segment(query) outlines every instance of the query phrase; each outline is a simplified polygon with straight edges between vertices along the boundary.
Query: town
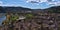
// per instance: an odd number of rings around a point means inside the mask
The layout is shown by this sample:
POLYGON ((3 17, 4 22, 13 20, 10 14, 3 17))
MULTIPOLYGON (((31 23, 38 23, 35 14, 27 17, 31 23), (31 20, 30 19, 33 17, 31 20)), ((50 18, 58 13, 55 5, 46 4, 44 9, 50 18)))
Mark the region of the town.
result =
POLYGON ((0 13, 5 13, 6 15, 6 21, 5 19, 2 23, 2 26, 0 26, 0 30, 60 30, 60 7, 59 6, 57 7, 53 7, 46 9, 41 10, 43 9, 31 9, 19 7, 0 7, 0 13))

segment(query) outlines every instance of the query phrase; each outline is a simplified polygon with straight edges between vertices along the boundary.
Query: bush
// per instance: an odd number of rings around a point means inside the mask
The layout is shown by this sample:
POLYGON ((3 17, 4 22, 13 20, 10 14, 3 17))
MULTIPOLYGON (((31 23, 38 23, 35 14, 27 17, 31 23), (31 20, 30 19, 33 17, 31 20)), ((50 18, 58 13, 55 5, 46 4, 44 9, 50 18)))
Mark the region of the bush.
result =
POLYGON ((12 15, 10 19, 12 21, 16 21, 16 19, 20 18, 16 15, 12 15))
POLYGON ((26 14, 26 18, 33 18, 33 14, 26 14))

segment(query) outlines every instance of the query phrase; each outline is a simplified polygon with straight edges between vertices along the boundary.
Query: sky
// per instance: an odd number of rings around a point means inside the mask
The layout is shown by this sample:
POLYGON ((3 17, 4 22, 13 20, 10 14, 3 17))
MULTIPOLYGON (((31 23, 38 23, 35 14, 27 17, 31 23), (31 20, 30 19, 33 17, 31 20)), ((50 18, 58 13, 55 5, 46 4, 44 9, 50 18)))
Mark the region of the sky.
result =
POLYGON ((35 9, 45 9, 53 6, 60 6, 60 0, 0 0, 0 6, 15 6, 15 7, 19 6, 28 8, 35 9), (57 5, 57 4, 58 4, 59 5, 57 5))

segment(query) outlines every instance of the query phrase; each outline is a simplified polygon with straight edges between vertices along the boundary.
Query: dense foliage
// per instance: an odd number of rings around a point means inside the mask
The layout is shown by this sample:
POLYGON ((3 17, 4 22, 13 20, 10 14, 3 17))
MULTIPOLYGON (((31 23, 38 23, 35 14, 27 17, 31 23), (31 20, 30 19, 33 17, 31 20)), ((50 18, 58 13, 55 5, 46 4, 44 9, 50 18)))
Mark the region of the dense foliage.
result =
POLYGON ((26 14, 26 18, 29 18, 27 19, 32 18, 33 18, 33 14, 26 14))
POLYGON ((16 21, 16 19, 20 18, 16 15, 12 15, 10 19, 12 21, 16 21))
POLYGON ((50 10, 47 12, 54 13, 60 13, 60 10, 50 10))

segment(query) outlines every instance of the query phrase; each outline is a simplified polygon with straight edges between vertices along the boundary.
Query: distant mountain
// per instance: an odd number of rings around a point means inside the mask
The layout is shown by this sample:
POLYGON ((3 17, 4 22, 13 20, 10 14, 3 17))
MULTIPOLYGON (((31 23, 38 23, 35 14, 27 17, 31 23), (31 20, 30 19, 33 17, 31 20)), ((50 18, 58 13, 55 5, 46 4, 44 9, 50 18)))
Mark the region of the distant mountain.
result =
POLYGON ((1 5, 0 7, 0 13, 5 13, 5 11, 3 7, 1 5))
POLYGON ((45 10, 50 10, 48 9, 53 10, 60 10, 60 6, 56 6, 48 8, 45 10))
POLYGON ((44 12, 49 12, 60 13, 60 6, 56 6, 45 9, 32 9, 21 7, 1 7, 0 5, 0 12, 17 12, 26 11, 30 11, 39 12, 43 11, 44 12))
POLYGON ((19 7, 0 7, 1 11, 0 9, 0 12, 14 12, 25 11, 29 11, 30 10, 31 12, 31 9, 27 8, 19 7))
POLYGON ((56 6, 52 7, 45 9, 43 10, 45 11, 57 13, 60 13, 60 6, 56 6))

